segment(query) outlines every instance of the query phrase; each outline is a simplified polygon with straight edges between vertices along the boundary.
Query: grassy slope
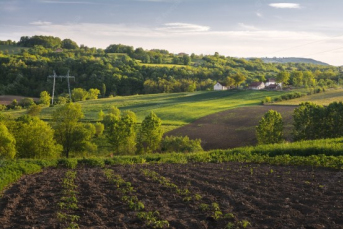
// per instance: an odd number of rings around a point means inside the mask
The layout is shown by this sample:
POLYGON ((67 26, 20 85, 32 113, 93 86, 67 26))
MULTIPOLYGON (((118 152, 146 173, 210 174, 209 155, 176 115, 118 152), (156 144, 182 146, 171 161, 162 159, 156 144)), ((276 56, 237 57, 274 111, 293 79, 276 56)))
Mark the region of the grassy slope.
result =
POLYGON ((312 102, 321 105, 328 105, 333 102, 338 101, 336 102, 343 101, 343 89, 338 89, 336 90, 331 90, 323 93, 315 94, 308 96, 303 97, 296 99, 284 101, 276 103, 274 104, 281 105, 297 105, 303 102, 312 102))
MULTIPOLYGON (((143 95, 128 96, 102 99, 79 102, 80 103, 85 114, 85 120, 97 120, 97 117, 100 110, 106 111, 112 106, 116 106, 123 110, 131 110, 137 114, 138 120, 140 123, 152 110, 162 119, 163 124, 172 125, 182 125, 190 123, 204 116, 226 110, 244 106, 257 105, 267 96, 278 96, 286 92, 264 91, 240 91, 232 90, 230 91, 216 91, 204 92, 182 93, 163 94, 143 95)), ((56 108, 46 108, 42 110, 41 118, 50 120, 52 111, 56 108)), ((18 116, 26 111, 10 111, 14 116, 18 116)))

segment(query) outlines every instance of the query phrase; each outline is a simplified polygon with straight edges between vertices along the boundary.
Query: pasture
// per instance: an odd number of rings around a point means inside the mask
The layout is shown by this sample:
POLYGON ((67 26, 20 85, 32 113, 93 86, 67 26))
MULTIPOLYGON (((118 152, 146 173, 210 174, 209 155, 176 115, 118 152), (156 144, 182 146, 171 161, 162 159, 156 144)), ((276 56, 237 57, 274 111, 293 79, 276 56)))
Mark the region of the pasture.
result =
MULTIPOLYGON (((84 121, 97 121, 100 110, 106 113, 111 106, 117 106, 121 111, 130 110, 136 113, 138 122, 141 122, 152 110, 161 118, 164 125, 181 126, 193 122, 202 117, 222 111, 245 106, 251 106, 260 104, 263 99, 267 96, 273 97, 281 95, 288 92, 267 91, 233 90, 227 91, 190 92, 178 93, 155 94, 147 95, 120 96, 95 100, 90 100, 78 102, 80 104, 85 115, 84 121)), ((57 106, 42 109, 41 118, 47 120, 51 119, 51 115, 57 106)), ((9 113, 16 117, 25 113, 25 109, 20 111, 7 111, 4 113, 9 113)))
POLYGON ((291 100, 288 100, 275 103, 273 104, 280 105, 299 105, 300 103, 307 102, 311 102, 315 103, 319 105, 324 105, 324 106, 328 105, 333 102, 336 102, 343 101, 343 89, 332 89, 325 92, 314 94, 307 96, 291 100))

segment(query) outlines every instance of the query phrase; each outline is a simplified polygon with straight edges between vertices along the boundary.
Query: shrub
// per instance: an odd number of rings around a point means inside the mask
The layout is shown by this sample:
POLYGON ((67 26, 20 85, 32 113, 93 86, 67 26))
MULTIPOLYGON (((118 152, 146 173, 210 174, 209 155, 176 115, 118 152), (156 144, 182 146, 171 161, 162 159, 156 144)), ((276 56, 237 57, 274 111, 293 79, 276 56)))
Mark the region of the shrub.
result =
POLYGON ((79 162, 75 159, 71 159, 61 158, 63 159, 59 159, 57 162, 57 167, 65 168, 74 169, 75 169, 78 163, 79 162))
POLYGON ((78 160, 78 164, 81 165, 87 166, 90 167, 104 167, 105 165, 105 161, 103 159, 91 158, 87 159, 86 158, 78 160))
POLYGON ((199 151, 203 151, 202 147, 201 146, 201 140, 199 139, 194 140, 190 140, 188 136, 182 137, 181 135, 180 137, 174 136, 167 136, 162 140, 161 145, 161 150, 164 152, 181 152, 186 153, 199 151))

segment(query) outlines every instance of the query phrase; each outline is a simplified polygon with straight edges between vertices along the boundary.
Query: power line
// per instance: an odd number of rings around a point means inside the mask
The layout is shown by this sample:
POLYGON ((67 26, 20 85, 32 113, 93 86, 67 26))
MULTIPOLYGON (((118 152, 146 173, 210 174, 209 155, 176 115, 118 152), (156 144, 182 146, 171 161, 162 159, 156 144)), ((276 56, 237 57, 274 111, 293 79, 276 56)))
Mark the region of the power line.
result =
POLYGON ((53 83, 52 100, 52 105, 54 102, 55 86, 55 84, 56 78, 60 78, 62 80, 64 78, 66 78, 68 83, 68 89, 70 100, 71 102, 71 96, 70 83, 69 79, 72 78, 73 78, 75 82, 75 78, 74 76, 70 76, 69 73, 70 72, 68 69, 67 75, 63 76, 62 75, 58 76, 57 76, 55 71, 53 69, 53 75, 48 76, 48 78, 53 78, 53 83))
POLYGON ((286 51, 297 48, 302 47, 309 45, 323 42, 329 40, 340 37, 343 37, 343 35, 339 35, 337 36, 336 36, 320 40, 316 41, 303 44, 294 46, 287 48, 275 51, 269 54, 270 55, 274 54, 279 52, 286 51))
POLYGON ((309 57, 307 56, 313 56, 313 55, 325 53, 334 51, 338 50, 343 49, 343 47, 339 47, 341 48, 332 49, 332 50, 323 51, 311 54, 305 56, 309 57))

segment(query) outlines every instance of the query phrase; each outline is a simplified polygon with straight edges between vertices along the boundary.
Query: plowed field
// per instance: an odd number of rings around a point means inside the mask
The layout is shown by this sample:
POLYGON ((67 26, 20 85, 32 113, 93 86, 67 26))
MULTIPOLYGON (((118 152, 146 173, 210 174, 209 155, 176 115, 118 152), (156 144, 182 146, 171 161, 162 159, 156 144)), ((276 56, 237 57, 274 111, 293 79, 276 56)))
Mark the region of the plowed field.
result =
POLYGON ((291 133, 292 132, 293 112, 296 106, 284 106, 272 105, 270 106, 255 106, 243 107, 229 110, 210 115, 199 119, 192 123, 168 132, 165 136, 187 136, 191 139, 201 139, 204 150, 225 149, 246 146, 253 146, 257 144, 255 132, 256 127, 259 121, 268 110, 275 110, 282 114, 284 125, 284 136, 288 141, 292 140, 291 133))
MULTIPOLYGON (((158 211, 160 219, 167 220, 171 228, 224 228, 229 223, 235 223, 245 220, 250 223, 250 228, 343 228, 343 173, 337 170, 323 169, 314 169, 310 167, 276 166, 261 164, 249 164, 233 163, 211 164, 200 163, 196 164, 122 165, 108 167, 118 174, 136 190, 135 194, 145 207, 145 211, 158 211), (200 195, 201 199, 196 199, 187 200, 173 189, 162 184, 143 173, 142 169, 156 172, 181 189, 187 189, 190 193, 200 195), (202 211, 199 207, 200 203, 210 206, 217 202, 223 215, 229 213, 234 214, 234 219, 221 218, 215 220, 208 211, 202 211)), ((57 204, 61 197, 61 183, 66 169, 48 169, 41 173, 24 177, 6 191, 0 201, 0 228, 61 228, 57 215, 59 209, 57 204)), ((114 184, 108 180, 101 168, 78 168, 75 183, 77 190, 78 208, 74 213, 80 217, 78 224, 81 228, 148 228, 137 216, 136 212, 123 203, 122 194, 114 184)))

